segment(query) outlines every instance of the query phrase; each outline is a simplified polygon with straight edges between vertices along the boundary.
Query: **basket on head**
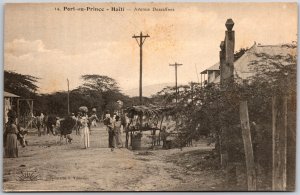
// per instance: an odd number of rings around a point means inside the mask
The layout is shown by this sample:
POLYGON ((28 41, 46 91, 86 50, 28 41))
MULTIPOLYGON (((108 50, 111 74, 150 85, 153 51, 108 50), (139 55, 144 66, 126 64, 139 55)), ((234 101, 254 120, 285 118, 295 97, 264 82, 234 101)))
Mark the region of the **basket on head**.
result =
POLYGON ((88 111, 88 108, 85 106, 81 106, 80 108, 79 106, 79 111, 85 113, 89 112, 88 111))

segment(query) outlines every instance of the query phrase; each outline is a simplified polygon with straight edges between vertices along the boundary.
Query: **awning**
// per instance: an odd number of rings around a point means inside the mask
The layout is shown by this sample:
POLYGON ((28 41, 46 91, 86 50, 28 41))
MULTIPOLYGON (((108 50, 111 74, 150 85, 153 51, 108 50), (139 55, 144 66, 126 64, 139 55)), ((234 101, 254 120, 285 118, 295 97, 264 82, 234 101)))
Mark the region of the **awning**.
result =
POLYGON ((4 97, 16 97, 14 98, 20 97, 20 96, 7 92, 4 91, 4 97))

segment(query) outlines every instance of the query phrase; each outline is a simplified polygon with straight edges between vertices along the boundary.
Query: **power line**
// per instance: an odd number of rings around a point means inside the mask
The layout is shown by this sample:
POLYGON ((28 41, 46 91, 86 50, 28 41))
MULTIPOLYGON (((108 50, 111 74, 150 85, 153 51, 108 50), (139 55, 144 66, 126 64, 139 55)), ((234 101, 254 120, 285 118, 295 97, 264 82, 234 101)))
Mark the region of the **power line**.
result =
POLYGON ((175 62, 175 64, 169 64, 169 66, 174 66, 175 68, 175 86, 176 100, 176 104, 178 100, 178 96, 177 81, 177 68, 178 66, 182 66, 184 64, 179 64, 175 62))

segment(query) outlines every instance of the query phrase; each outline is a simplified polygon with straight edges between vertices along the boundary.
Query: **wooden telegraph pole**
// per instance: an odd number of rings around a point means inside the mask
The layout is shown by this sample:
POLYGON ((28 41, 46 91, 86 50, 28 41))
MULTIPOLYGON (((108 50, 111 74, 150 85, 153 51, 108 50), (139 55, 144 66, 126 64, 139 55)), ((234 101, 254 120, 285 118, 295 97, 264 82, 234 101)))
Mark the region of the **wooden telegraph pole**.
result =
MULTIPOLYGON (((224 95, 231 95, 232 91, 231 90, 232 86, 234 83, 234 53, 235 37, 235 33, 232 29, 234 25, 233 19, 228 19, 225 25, 227 29, 225 33, 225 40, 221 42, 220 47, 221 48, 220 55, 221 84, 221 88, 224 92, 224 95)), ((240 118, 243 143, 244 143, 245 156, 247 171, 247 182, 249 191, 256 191, 256 177, 254 159, 252 143, 248 110, 247 104, 247 100, 240 100, 240 118)), ((230 143, 235 141, 230 139, 231 135, 228 133, 230 129, 223 129, 227 132, 224 132, 226 136, 225 137, 226 140, 230 140, 225 147, 227 150, 224 155, 225 155, 227 162, 224 163, 227 165, 227 177, 229 184, 235 186, 237 181, 236 168, 235 161, 235 157, 233 149, 230 143)), ((234 124, 230 124, 229 128, 233 129, 234 124)), ((238 133, 237 131, 233 133, 238 133)), ((222 160, 222 153, 221 158, 222 160)))
POLYGON ((178 95, 177 80, 177 68, 178 66, 182 66, 184 64, 179 64, 175 62, 175 64, 169 64, 169 66, 174 66, 175 68, 175 86, 176 100, 176 104, 178 100, 178 95))
POLYGON ((68 110, 68 116, 70 114, 70 110, 69 99, 69 81, 67 78, 67 85, 68 89, 67 98, 67 105, 68 107, 67 106, 68 110))
POLYGON ((140 73, 139 88, 139 99, 141 106, 143 102, 142 101, 142 47, 146 39, 146 38, 151 37, 147 34, 148 35, 143 35, 141 31, 140 33, 141 34, 137 36, 135 35, 131 37, 134 38, 135 38, 140 48, 140 73))
MULTIPOLYGON (((233 84, 233 72, 234 68, 233 64, 234 60, 234 49, 235 35, 233 29, 234 23, 232 19, 228 19, 225 25, 227 29, 225 32, 225 40, 221 42, 220 49, 221 47, 220 56, 220 82, 224 97, 225 96, 230 93, 230 88, 233 84)), ((225 149, 221 153, 221 164, 226 167, 227 177, 227 181, 230 187, 235 186, 237 181, 236 171, 236 167, 234 161, 234 151, 231 151, 232 147, 229 140, 230 138, 229 131, 232 127, 228 127, 223 129, 221 133, 224 137, 222 137, 221 142, 222 143, 221 147, 225 149)), ((229 124, 232 126, 234 124, 229 124)))

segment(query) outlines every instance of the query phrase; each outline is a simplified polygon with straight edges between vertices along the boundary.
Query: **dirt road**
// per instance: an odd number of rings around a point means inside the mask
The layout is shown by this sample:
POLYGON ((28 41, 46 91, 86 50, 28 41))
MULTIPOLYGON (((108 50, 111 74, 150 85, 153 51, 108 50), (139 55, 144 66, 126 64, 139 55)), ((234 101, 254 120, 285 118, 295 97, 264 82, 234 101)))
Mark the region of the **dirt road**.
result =
POLYGON ((194 158, 203 159, 203 155, 212 148, 198 142, 197 146, 185 148, 181 151, 180 149, 162 150, 150 150, 132 151, 124 148, 116 150, 112 152, 107 147, 107 133, 103 127, 97 127, 93 129, 91 137, 91 148, 87 149, 83 149, 83 144, 80 137, 73 133, 73 139, 72 144, 62 144, 56 143, 56 137, 51 135, 45 135, 41 137, 34 135, 28 135, 29 146, 23 148, 19 147, 19 158, 13 159, 4 158, 3 181, 3 187, 4 191, 175 191, 211 191, 218 190, 222 181, 220 174, 203 168, 199 169, 194 158), (193 153, 200 151, 200 154, 193 155, 193 153), (33 181, 22 181, 25 180, 31 180, 27 178, 32 178, 33 181))

